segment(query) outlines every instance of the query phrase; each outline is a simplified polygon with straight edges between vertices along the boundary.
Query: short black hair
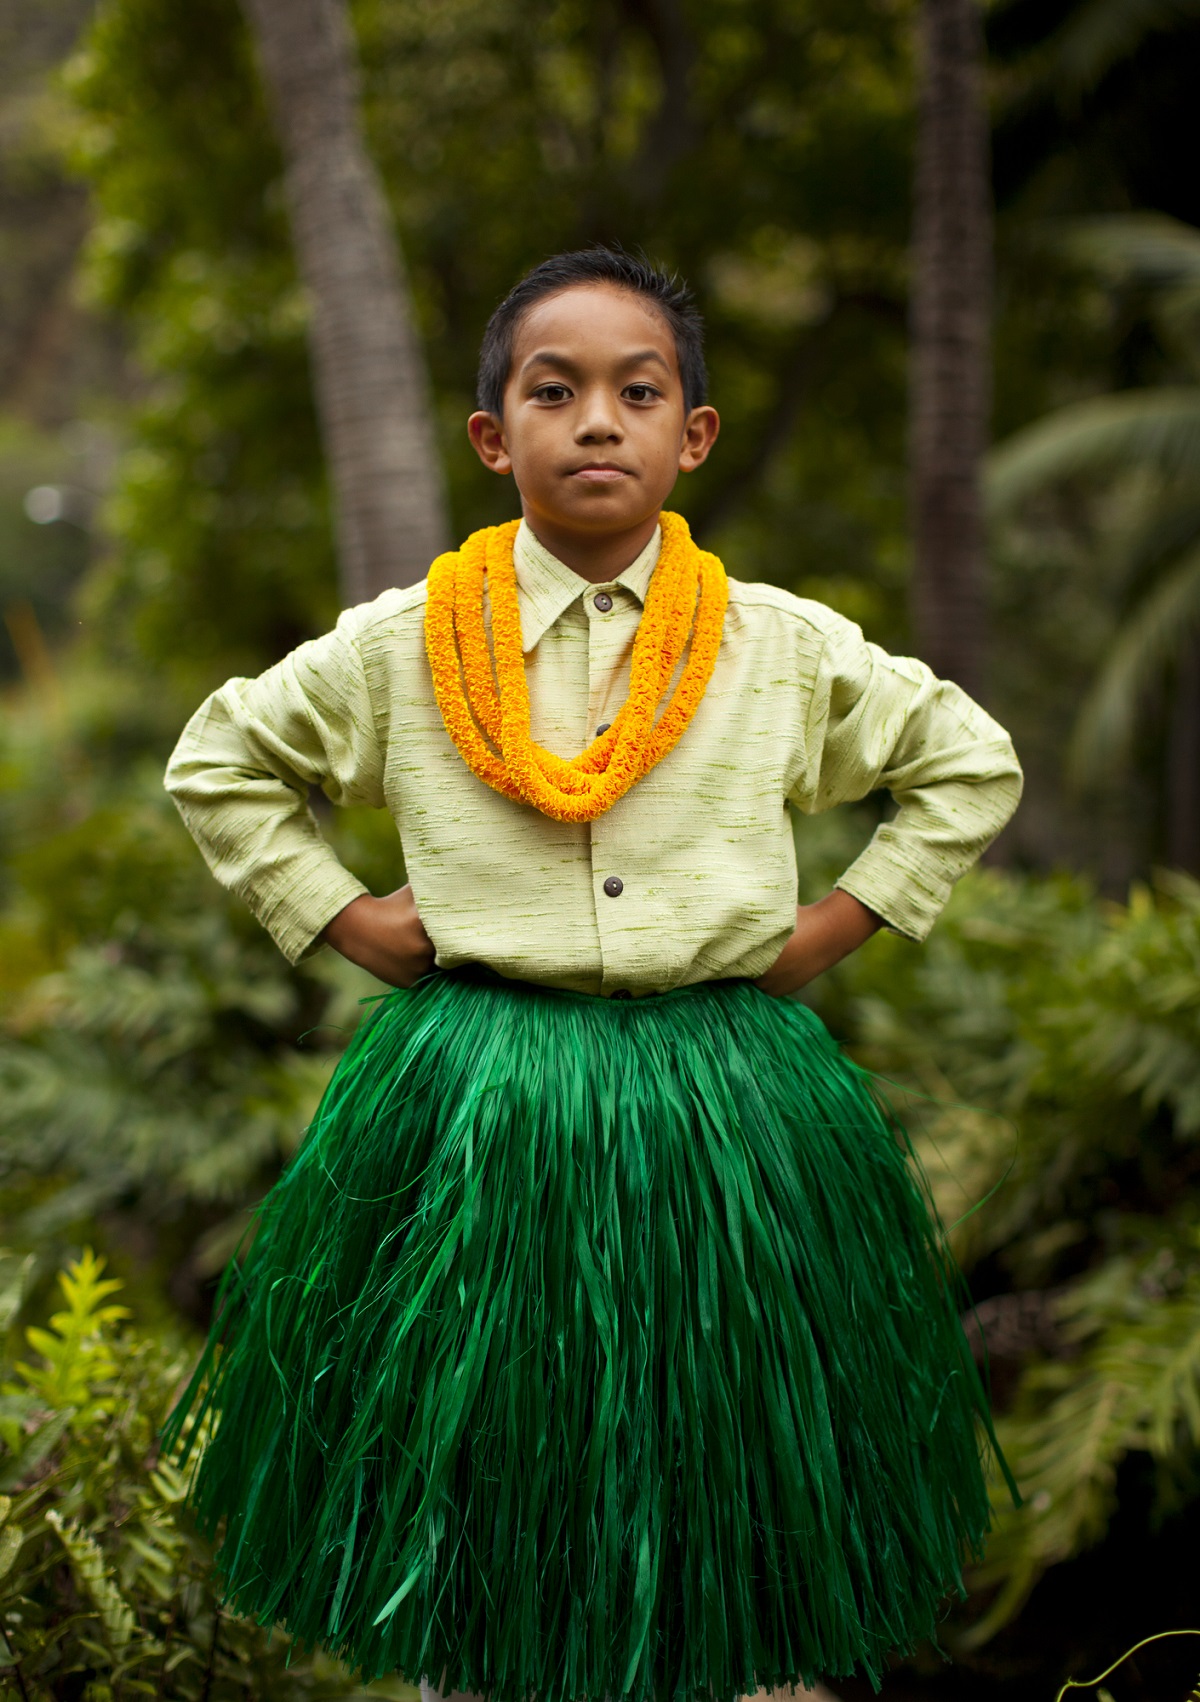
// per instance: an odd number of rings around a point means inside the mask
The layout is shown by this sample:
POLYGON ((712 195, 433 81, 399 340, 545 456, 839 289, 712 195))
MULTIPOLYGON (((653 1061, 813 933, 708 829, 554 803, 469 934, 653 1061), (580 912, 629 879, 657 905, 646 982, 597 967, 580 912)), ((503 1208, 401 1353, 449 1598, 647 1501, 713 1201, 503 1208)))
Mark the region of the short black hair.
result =
POLYGON ((706 402, 707 378, 703 347, 703 319, 684 280, 652 264, 644 255, 633 255, 618 247, 597 245, 587 249, 555 255, 540 263, 514 286, 490 317, 481 344, 477 381, 477 406, 498 417, 502 414, 503 396, 510 372, 515 332, 525 314, 537 301, 576 285, 607 283, 639 295, 652 304, 667 323, 674 336, 686 409, 690 410, 706 402))

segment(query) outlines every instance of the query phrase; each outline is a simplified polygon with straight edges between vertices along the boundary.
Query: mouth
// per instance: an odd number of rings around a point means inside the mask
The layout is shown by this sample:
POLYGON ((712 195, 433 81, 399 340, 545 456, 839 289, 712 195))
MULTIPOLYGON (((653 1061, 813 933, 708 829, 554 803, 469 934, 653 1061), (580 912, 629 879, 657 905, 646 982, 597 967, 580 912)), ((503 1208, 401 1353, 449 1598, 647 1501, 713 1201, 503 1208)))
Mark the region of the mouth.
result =
POLYGON ((613 463, 590 463, 571 470, 568 476, 585 483, 601 485, 615 482, 629 475, 628 470, 613 463))

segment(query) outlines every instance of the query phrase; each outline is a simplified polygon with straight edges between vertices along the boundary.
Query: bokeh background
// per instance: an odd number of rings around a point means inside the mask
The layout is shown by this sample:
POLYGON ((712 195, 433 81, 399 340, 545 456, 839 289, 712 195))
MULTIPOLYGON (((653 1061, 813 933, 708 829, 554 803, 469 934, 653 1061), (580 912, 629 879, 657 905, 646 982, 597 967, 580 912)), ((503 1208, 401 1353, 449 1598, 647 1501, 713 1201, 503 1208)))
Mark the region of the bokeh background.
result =
MULTIPOLYGON (((164 759, 191 709, 230 673, 254 673, 333 621, 343 593, 307 342, 314 308, 295 261, 278 126, 237 0, 1 0, 0 27, 0 1241, 0 1698, 352 1696, 366 1693, 332 1662, 216 1610, 207 1563, 153 1439, 251 1209, 286 1163, 373 985, 325 952, 295 971, 208 875, 160 790, 164 759)), ((973 68, 990 143, 980 182, 995 218, 986 268, 953 273, 991 341, 976 688, 1016 738, 1029 783, 1019 815, 922 949, 881 936, 807 994, 855 1055, 891 1080, 977 1304, 965 1327, 987 1343, 999 1431, 1025 1496, 1017 1509, 997 1482, 995 1534, 933 1647, 896 1662, 882 1689, 894 1702, 1041 1702, 1156 1632, 1200 1626, 1200 244, 1195 135, 1200 19, 1197 0, 995 0, 983 10, 973 68)), ((892 651, 929 651, 913 589, 912 309, 932 260, 912 235, 922 73, 919 0, 354 0, 366 145, 385 186, 425 360, 452 534, 508 516, 512 492, 479 468, 463 435, 482 324, 510 283, 546 253, 600 239, 640 247, 690 278, 707 317, 712 394, 725 422, 718 453, 677 495, 696 532, 736 573, 830 602, 892 651)), ((1182 1702, 1200 1671, 1200 1636, 1154 1644, 1105 1680, 1110 1702, 1182 1702)), ((886 799, 796 826, 802 897, 817 896, 872 830, 886 799)), ((384 818, 325 810, 324 828, 376 892, 403 881, 402 847, 384 818)), ((873 1694, 863 1679, 835 1680, 844 1702, 873 1694)))

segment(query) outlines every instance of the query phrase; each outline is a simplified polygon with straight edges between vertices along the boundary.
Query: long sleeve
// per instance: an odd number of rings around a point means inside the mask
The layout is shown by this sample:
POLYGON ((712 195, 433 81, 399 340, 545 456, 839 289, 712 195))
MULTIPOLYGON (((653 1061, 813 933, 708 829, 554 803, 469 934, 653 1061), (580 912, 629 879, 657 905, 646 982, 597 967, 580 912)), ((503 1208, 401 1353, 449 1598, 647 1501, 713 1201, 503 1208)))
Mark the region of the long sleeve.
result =
POLYGON ((322 836, 308 804, 308 788, 318 785, 334 803, 383 807, 383 757, 356 635, 357 610, 343 614, 333 632, 301 646, 256 679, 234 678, 209 697, 187 724, 168 765, 164 783, 217 880, 243 898, 291 962, 307 956, 324 926, 366 887, 343 866, 322 836))
POLYGON ((939 679, 919 660, 891 656, 865 639, 853 623, 825 613, 826 636, 816 675, 805 743, 806 761, 790 799, 803 813, 816 813, 886 787, 899 807, 893 820, 880 826, 864 851, 836 883, 881 916, 893 930, 918 941, 925 938, 948 898, 955 881, 970 867, 1013 814, 1021 794, 1023 775, 1007 733, 954 683, 939 679))

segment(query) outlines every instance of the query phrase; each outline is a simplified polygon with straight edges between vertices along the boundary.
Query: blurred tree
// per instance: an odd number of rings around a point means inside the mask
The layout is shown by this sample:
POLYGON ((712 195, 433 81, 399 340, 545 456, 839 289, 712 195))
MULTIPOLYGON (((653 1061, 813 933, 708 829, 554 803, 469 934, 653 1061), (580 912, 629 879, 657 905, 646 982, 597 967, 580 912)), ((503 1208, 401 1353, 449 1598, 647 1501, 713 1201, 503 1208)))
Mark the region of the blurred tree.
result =
MULTIPOLYGON (((665 8, 576 0, 360 0, 353 13, 363 61, 367 133, 395 209, 433 378, 455 535, 512 512, 512 488, 482 472, 464 441, 479 337, 490 309, 525 267, 556 249, 606 237, 640 245, 692 278, 707 312, 713 389, 726 423, 719 456, 679 492, 679 502, 741 573, 832 595, 886 638, 902 630, 904 294, 910 86, 906 17, 883 0, 665 8)), ((328 624, 336 605, 324 481, 309 390, 303 296, 298 292, 280 191, 281 167, 235 0, 200 0, 183 12, 162 0, 108 0, 69 79, 82 115, 76 156, 96 189, 92 275, 103 298, 142 327, 142 356, 155 381, 111 515, 116 548, 93 584, 90 611, 109 645, 170 661, 189 695, 231 671, 260 667, 298 637, 328 624)))
MULTIPOLYGON (((65 1252, 93 1234, 157 1318, 175 1301, 194 1316, 250 1205, 280 1170, 366 988, 337 981, 328 957, 293 972, 208 877, 159 793, 160 751, 202 689, 232 670, 252 671, 334 616, 337 580, 281 161, 237 0, 105 0, 68 80, 80 115, 75 153, 94 186, 93 287, 137 328, 149 387, 111 515, 112 553, 89 584, 88 620, 104 644, 63 661, 56 702, 11 693, 0 726, 0 1205, 12 1241, 65 1252)), ((600 236, 641 244, 691 275, 707 311, 714 394, 726 422, 720 453, 679 499, 740 576, 768 578, 834 602, 898 648, 909 555, 904 520, 905 304, 912 117, 911 0, 355 0, 367 130, 404 242, 415 310, 430 362, 456 531, 509 512, 512 491, 483 475, 461 441, 481 324, 503 288, 546 251, 600 236)), ((1185 881, 1108 906, 1079 883, 1005 875, 968 881, 924 952, 883 936, 812 993, 856 1055, 917 1091, 904 1107, 986 1322, 1007 1443, 1034 1486, 1025 1510, 1004 1524, 966 1616, 984 1634, 1025 1603, 985 1647, 886 1675, 886 1694, 926 1702, 1021 1702, 1127 1646, 1134 1621, 1190 1623, 1199 1510, 1196 1413, 1200 899, 1185 881)), ((1033 235, 1040 216, 1156 204, 1193 219, 1198 195, 1189 151, 1200 35, 1190 20, 1148 35, 1072 105, 1043 85, 1047 132, 1014 124, 1062 19, 1085 12, 1080 0, 1035 0, 998 71, 1000 223, 998 417, 1006 433, 1075 399, 1192 379, 1133 285, 1097 289, 1093 270, 1033 235)), ((1073 479, 1053 512, 999 538, 996 694, 1044 765, 1047 831, 1030 860, 1106 855, 1112 837, 1090 801, 1072 842, 1064 834, 1059 743, 1121 607, 1089 482, 1073 479)), ((121 1400, 121 1420, 57 1454, 46 1505, 94 1522, 105 1569, 155 1632, 138 1558, 145 1456, 125 1440, 159 1399, 158 1384, 121 1400)), ((66 1604, 96 1636, 83 1549, 74 1558, 31 1503, 16 1564, 35 1648, 66 1604)), ((349 859, 375 888, 397 884, 399 849, 388 821, 331 825, 349 859)), ((805 896, 817 896, 853 853, 828 820, 798 827, 805 896)), ((212 1622, 186 1557, 177 1570, 180 1637, 206 1652, 212 1622)), ((228 1679, 253 1674, 260 1643, 231 1629, 228 1679)), ((1018 9, 1000 0, 987 10, 992 33, 1018 9)), ((1143 1681, 1138 1702, 1184 1692, 1143 1681)))
MULTIPOLYGON (((1130 285, 1107 287, 1071 247, 1046 238, 1065 220, 1151 209, 1200 225, 1200 180, 1192 166, 1195 90, 1200 77, 1200 9, 1190 0, 1160 7, 1124 0, 997 0, 985 9, 993 103, 993 180, 998 212, 994 437, 1002 439, 1075 401, 1130 389, 1192 382, 1177 337, 1165 337, 1146 290, 1130 285), (1083 53, 1088 38, 1105 51, 1083 53)), ((1136 519, 1134 479, 1062 481, 991 534, 993 668, 990 706, 1016 737, 1028 778, 1022 809, 1007 839, 1010 854, 1030 866, 1088 866, 1114 896, 1169 851, 1164 782, 1168 731, 1163 703, 1146 697, 1130 763, 1084 793, 1064 785, 1073 728, 1128 615, 1130 583, 1116 543, 1136 519)))
POLYGON ((80 308, 71 291, 77 256, 88 226, 87 198, 82 186, 65 175, 53 141, 55 121, 61 119, 61 96, 56 96, 50 77, 88 20, 90 0, 60 0, 50 7, 37 0, 5 0, 0 15, 0 406, 46 429, 68 419, 81 368, 99 354, 92 338, 81 334, 80 308))
POLYGON ((1200 223, 1200 189, 1189 163, 1192 95, 1200 49, 1200 7, 1195 0, 997 0, 987 11, 987 34, 993 61, 1001 72, 995 146, 997 192, 1002 203, 1037 185, 1062 207, 1073 202, 1076 211, 1126 210, 1133 205, 1158 209, 1193 223, 1200 223))
POLYGON ((938 673, 954 679, 976 697, 984 692, 987 592, 980 475, 990 416, 992 221, 983 81, 983 32, 977 0, 922 0, 919 13, 919 117, 914 205, 910 406, 910 451, 914 544, 912 591, 914 632, 920 652, 938 673))
POLYGON ((287 189, 299 267, 312 299, 311 341, 316 396, 335 494, 342 600, 346 605, 368 600, 389 586, 417 583, 450 540, 426 374, 404 270, 380 181, 366 151, 358 115, 358 59, 344 0, 245 0, 287 160, 287 189))
POLYGON ((282 166, 262 98, 249 38, 235 0, 199 0, 182 11, 165 0, 115 0, 99 10, 64 79, 78 115, 71 147, 76 164, 96 185, 87 285, 130 329, 148 382, 130 424, 130 443, 105 520, 110 547, 89 578, 82 613, 109 661, 170 674, 180 694, 157 693, 166 744, 187 706, 230 672, 255 672, 306 636, 333 623, 338 604, 326 478, 313 402, 306 347, 308 304, 296 278, 281 182, 282 166))
POLYGON ((58 81, 59 67, 91 16, 92 0, 5 0, 0 6, 0 682, 6 685, 21 674, 43 640, 53 648, 73 630, 71 595, 90 559, 89 525, 110 471, 113 415, 120 413, 130 383, 118 325, 89 309, 76 288, 80 254, 90 219, 86 189, 66 168, 60 139, 70 109, 58 81))
POLYGON ((1048 486, 1081 479, 1095 486, 1141 475, 1130 497, 1132 520, 1114 531, 1112 546, 1125 595, 1124 617, 1080 710, 1072 748, 1075 776, 1093 785, 1126 770, 1146 708, 1167 686, 1169 703, 1166 763, 1166 855, 1174 865, 1200 873, 1200 382, 1200 233, 1167 218, 1128 216, 1096 220, 1075 233, 1069 247, 1115 290, 1137 286, 1150 294, 1153 317, 1166 345, 1176 349, 1180 383, 1127 390, 1070 404, 1012 436, 995 454, 991 476, 992 501, 1000 512, 1014 509, 1048 486))

